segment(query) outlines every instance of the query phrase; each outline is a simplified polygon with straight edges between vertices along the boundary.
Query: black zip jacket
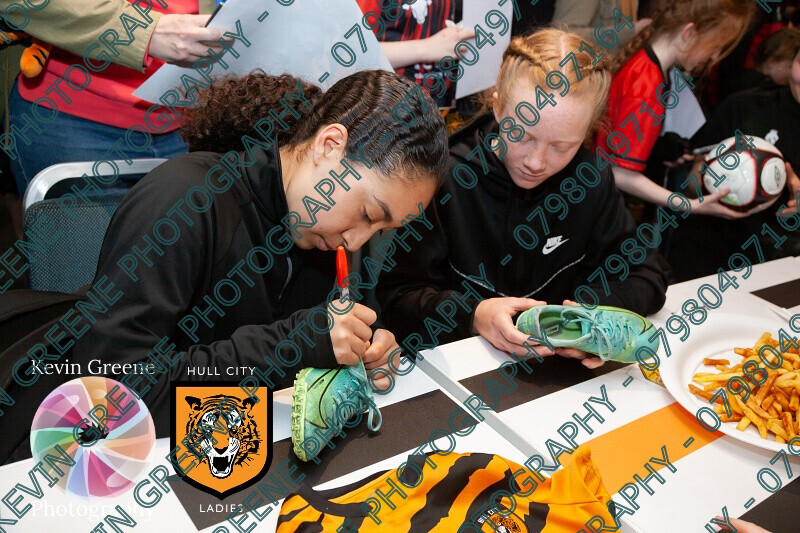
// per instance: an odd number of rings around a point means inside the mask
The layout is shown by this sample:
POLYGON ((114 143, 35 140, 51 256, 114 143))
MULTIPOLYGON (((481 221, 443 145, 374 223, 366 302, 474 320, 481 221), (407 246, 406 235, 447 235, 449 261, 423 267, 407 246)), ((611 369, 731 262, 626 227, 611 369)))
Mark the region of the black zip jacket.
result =
MULTIPOLYGON (((284 378, 273 372, 269 374, 279 387, 290 385, 297 370, 307 366, 336 367, 329 333, 317 334, 305 325, 294 335, 289 333, 304 322, 311 308, 324 302, 335 281, 335 255, 315 250, 305 251, 293 246, 286 254, 273 254, 274 263, 267 273, 257 274, 244 261, 252 248, 265 245, 267 233, 288 213, 277 149, 259 152, 254 164, 244 170, 227 191, 213 195, 213 206, 201 214, 182 204, 181 211, 188 221, 176 213, 167 213, 193 186, 205 186, 204 177, 209 169, 220 162, 222 154, 198 152, 178 156, 160 165, 133 187, 115 213, 104 240, 95 281, 106 275, 123 294, 75 345, 72 360, 84 363, 99 357, 104 363, 132 363, 143 361, 165 335, 175 344, 172 357, 179 351, 185 353, 167 375, 154 375, 160 380, 144 398, 155 419, 159 436, 168 434, 168 380, 224 379, 237 382, 250 373, 227 376, 227 367, 266 367, 264 355, 275 360, 275 347, 282 339, 292 338, 302 350, 302 361, 290 368, 283 368, 284 378), (151 267, 145 266, 141 258, 135 273, 140 279, 133 282, 116 263, 135 246, 144 249, 143 235, 153 236, 153 224, 164 216, 176 221, 182 231, 174 245, 162 246, 163 256, 150 251, 151 267), (209 313, 210 327, 199 320, 196 342, 178 327, 179 320, 196 308, 206 311, 210 305, 203 297, 213 298, 225 314, 209 313), (214 297, 215 284, 226 277, 240 288, 241 300, 227 307, 214 297), (188 376, 187 367, 218 369, 220 377, 188 376), (301 337, 301 332, 316 345, 310 348, 301 337)), ((228 284, 218 292, 224 300, 231 301, 236 290, 228 284)), ((267 261, 261 254, 254 260, 264 269, 267 261)), ((270 240, 281 248, 281 231, 270 240)), ((195 206, 207 203, 200 195, 196 195, 195 206)), ((163 227, 160 233, 168 238, 173 232, 163 227)), ((290 359, 294 352, 284 348, 283 355, 290 359)))
MULTIPOLYGON (((624 281, 606 272, 611 295, 605 296, 600 278, 590 283, 586 279, 613 253, 619 254, 622 241, 635 235, 635 224, 615 186, 611 168, 605 167, 598 186, 586 190, 586 197, 580 203, 570 204, 558 187, 564 179, 575 175, 576 166, 585 161, 594 165, 594 154, 582 148, 565 169, 531 190, 520 189, 513 182, 501 161, 492 152, 487 155, 489 172, 484 176, 478 156, 466 159, 475 146, 483 145, 484 136, 499 130, 492 114, 486 114, 451 136, 448 178, 429 206, 427 215, 435 226, 431 231, 417 225, 423 241, 407 240, 413 250, 395 255, 398 264, 387 273, 382 273, 377 290, 384 323, 399 339, 417 331, 430 343, 421 319, 428 317, 446 323, 436 312, 437 304, 452 298, 454 291, 462 301, 465 293, 461 284, 470 276, 472 285, 483 298, 511 296, 532 298, 559 305, 566 299, 573 299, 575 288, 586 283, 598 294, 601 304, 622 307, 644 315, 659 311, 665 300, 667 265, 657 251, 647 250, 646 260, 641 265, 630 265, 630 274, 624 281), (552 193, 562 195, 570 206, 564 221, 543 209, 549 232, 546 236, 538 215, 529 222, 525 218, 552 193), (459 164, 468 164, 478 177, 478 184, 470 190, 460 185, 452 178, 453 168, 459 164), (533 250, 524 249, 515 239, 514 232, 519 224, 528 225, 537 233, 539 242, 533 250), (479 269, 482 262, 486 275, 482 282, 479 269), (508 254, 511 258, 504 267, 501 262, 508 254)), ((451 332, 438 335, 438 343, 450 342, 470 336, 474 310, 479 300, 466 297, 471 313, 457 304, 456 326, 451 332)), ((587 173, 587 180, 595 179, 587 173)))

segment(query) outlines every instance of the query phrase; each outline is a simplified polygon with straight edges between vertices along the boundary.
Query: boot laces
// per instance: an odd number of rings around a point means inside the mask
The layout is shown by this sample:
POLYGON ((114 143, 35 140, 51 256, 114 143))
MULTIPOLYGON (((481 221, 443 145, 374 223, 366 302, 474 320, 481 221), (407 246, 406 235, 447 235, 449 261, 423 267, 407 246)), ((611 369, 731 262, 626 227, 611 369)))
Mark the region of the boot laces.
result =
POLYGON ((341 416, 346 420, 368 410, 368 426, 371 431, 377 431, 382 423, 382 415, 376 404, 366 376, 359 365, 352 365, 347 370, 351 378, 346 384, 343 390, 339 389, 331 394, 341 416), (354 401, 355 397, 359 401, 354 401))
POLYGON ((597 347, 599 356, 604 359, 613 351, 620 349, 635 336, 635 331, 630 324, 621 317, 611 316, 600 313, 596 314, 594 320, 578 316, 574 318, 565 317, 565 313, 570 313, 569 309, 562 312, 562 319, 567 322, 576 322, 580 324, 587 324, 594 343, 597 347))

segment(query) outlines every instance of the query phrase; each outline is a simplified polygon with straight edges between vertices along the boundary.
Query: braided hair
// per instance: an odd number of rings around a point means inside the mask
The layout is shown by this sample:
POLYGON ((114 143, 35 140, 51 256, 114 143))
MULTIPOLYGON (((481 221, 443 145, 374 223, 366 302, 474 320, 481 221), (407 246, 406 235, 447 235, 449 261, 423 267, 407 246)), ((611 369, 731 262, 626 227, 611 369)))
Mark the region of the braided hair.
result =
POLYGON ((587 141, 594 138, 603 117, 611 82, 611 76, 608 70, 608 58, 603 58, 593 65, 591 55, 577 51, 581 45, 582 38, 577 34, 555 28, 546 28, 529 35, 513 38, 505 52, 495 88, 498 94, 498 102, 502 108, 508 100, 514 85, 520 81, 547 89, 547 75, 557 70, 569 80, 569 97, 590 98, 594 105, 587 141), (564 60, 570 56, 575 59, 564 60))
POLYGON ((287 74, 275 76, 257 70, 243 77, 225 77, 215 80, 209 88, 198 91, 199 107, 192 110, 181 132, 191 151, 205 150, 219 152, 242 149, 242 136, 246 134, 257 139, 256 123, 271 112, 280 113, 285 105, 290 105, 301 118, 286 117, 289 129, 275 128, 275 141, 280 148, 298 149, 311 140, 320 128, 336 122, 348 130, 346 153, 363 153, 385 178, 401 175, 410 180, 435 179, 439 184, 443 179, 448 154, 447 135, 443 119, 436 104, 426 92, 418 90, 413 98, 405 96, 411 91, 418 88, 414 83, 393 73, 380 70, 360 71, 340 80, 324 92, 319 87, 287 74), (288 93, 297 93, 298 81, 307 102, 283 97, 288 93))
POLYGON ((649 15, 652 19, 652 23, 640 32, 620 50, 612 62, 611 71, 617 73, 631 57, 657 37, 674 34, 687 24, 694 23, 696 33, 710 39, 712 43, 716 41, 724 47, 717 60, 718 61, 725 57, 738 45, 755 14, 757 4, 752 0, 656 0, 649 9, 649 15))

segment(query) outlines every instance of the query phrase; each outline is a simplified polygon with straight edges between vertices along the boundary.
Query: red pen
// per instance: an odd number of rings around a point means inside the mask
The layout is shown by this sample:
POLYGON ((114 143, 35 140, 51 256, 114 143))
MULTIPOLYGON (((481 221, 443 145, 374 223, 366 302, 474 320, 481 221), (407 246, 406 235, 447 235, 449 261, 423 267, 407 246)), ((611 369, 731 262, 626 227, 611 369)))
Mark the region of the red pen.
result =
POLYGON ((349 295, 349 290, 345 284, 345 280, 349 273, 347 257, 345 248, 341 245, 337 247, 336 256, 337 284, 342 290, 340 296, 341 300, 349 295))
MULTIPOLYGON (((338 245, 336 255, 337 284, 341 288, 340 299, 344 299, 349 297, 349 290, 345 283, 345 280, 349 273, 348 263, 345 248, 338 245)), ((367 349, 371 346, 371 342, 367 341, 365 344, 367 349)))

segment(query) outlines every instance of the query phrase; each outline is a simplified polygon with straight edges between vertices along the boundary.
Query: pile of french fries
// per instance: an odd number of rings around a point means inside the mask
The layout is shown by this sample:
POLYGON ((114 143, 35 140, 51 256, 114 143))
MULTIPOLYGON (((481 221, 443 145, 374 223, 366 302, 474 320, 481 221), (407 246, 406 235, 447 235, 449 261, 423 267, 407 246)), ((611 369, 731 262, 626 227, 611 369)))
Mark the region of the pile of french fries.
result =
MULTIPOLYGON (((701 385, 689 384, 690 392, 709 401, 713 399, 714 409, 719 415, 722 422, 738 422, 737 429, 743 431, 752 424, 758 431, 762 438, 769 439, 771 433, 777 443, 786 443, 800 433, 800 350, 790 347, 785 351, 780 350, 779 343, 766 331, 752 348, 735 348, 733 352, 744 357, 741 363, 731 366, 728 359, 704 359, 704 365, 714 366, 719 373, 696 373, 693 378, 694 382, 701 385), (782 355, 783 360, 780 367, 773 369, 766 367, 759 357, 758 352, 766 343, 772 346, 782 355), (729 379, 737 375, 749 385, 751 392, 746 401, 741 401, 746 394, 719 393, 719 389, 725 389, 729 379), (766 381, 759 386, 743 372, 743 365, 748 361, 756 361, 760 369, 764 369, 767 373, 766 381), (731 417, 724 404, 726 400, 729 405, 731 417)), ((777 366, 778 356, 766 349, 762 355, 772 366, 777 366)), ((736 393, 744 388, 739 381, 731 385, 736 393)), ((764 376, 759 370, 756 381, 764 376)))

